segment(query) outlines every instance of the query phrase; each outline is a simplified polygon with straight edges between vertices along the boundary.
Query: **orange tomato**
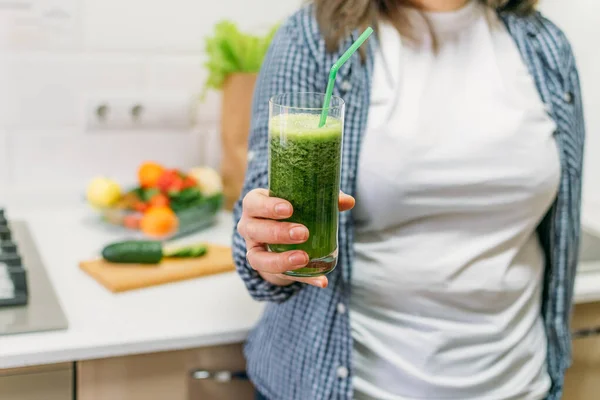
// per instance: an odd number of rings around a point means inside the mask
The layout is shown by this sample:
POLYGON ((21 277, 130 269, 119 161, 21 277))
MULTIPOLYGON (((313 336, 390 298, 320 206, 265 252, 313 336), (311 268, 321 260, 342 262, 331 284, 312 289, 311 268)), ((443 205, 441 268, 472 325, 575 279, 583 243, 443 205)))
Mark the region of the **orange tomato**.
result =
POLYGON ((145 162, 139 167, 138 172, 138 178, 140 186, 146 188, 151 187, 155 187, 159 179, 164 172, 164 168, 160 164, 153 162, 145 162))
POLYGON ((162 237, 175 232, 178 226, 179 221, 175 213, 169 207, 150 207, 143 216, 140 225, 142 232, 148 236, 153 237, 162 237))
POLYGON ((139 229, 140 225, 140 221, 141 217, 138 215, 134 214, 130 214, 130 215, 125 216, 123 220, 123 225, 127 228, 136 230, 139 229))
POLYGON ((134 203, 132 208, 136 211, 143 213, 146 212, 149 207, 149 205, 139 200, 134 203))
POLYGON ((183 181, 183 189, 195 187, 199 184, 198 183, 194 178, 190 176, 186 176, 183 181))
POLYGON ((150 206, 155 207, 168 207, 170 202, 168 196, 162 193, 158 193, 151 198, 149 202, 150 206))

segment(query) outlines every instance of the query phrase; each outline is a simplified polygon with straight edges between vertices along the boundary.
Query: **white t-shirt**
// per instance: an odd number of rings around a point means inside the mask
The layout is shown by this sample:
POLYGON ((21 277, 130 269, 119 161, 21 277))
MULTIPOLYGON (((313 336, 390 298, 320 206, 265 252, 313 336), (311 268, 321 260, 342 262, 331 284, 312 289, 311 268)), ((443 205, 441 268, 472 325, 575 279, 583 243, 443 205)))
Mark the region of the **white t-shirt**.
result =
POLYGON ((380 47, 375 63, 368 127, 362 144, 357 183, 355 263, 352 270, 351 323, 354 342, 354 385, 356 399, 532 400, 545 398, 551 383, 545 365, 547 346, 541 315, 541 291, 545 259, 535 230, 556 196, 560 174, 559 153, 553 136, 556 126, 549 117, 515 44, 496 14, 476 0, 458 11, 444 13, 424 13, 411 9, 408 15, 417 43, 407 42, 390 25, 381 26, 380 47))

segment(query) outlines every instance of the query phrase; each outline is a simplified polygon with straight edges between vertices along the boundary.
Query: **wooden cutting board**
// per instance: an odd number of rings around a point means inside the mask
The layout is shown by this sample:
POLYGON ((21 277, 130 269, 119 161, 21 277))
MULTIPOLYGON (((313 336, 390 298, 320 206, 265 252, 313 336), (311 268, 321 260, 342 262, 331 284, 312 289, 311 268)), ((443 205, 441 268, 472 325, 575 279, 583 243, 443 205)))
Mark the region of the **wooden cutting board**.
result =
POLYGON ((189 259, 183 259, 165 258, 159 265, 127 264, 114 264, 106 261, 102 258, 80 262, 80 268, 90 275, 101 284, 109 290, 116 293, 184 280, 231 271, 235 270, 230 247, 210 244, 206 255, 202 257, 189 259))

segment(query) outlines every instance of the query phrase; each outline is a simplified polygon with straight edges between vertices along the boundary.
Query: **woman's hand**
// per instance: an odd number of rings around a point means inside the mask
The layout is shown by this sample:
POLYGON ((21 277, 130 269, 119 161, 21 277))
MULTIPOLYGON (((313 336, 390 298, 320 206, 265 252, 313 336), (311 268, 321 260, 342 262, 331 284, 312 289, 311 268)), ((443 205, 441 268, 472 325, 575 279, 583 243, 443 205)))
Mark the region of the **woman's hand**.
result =
MULTIPOLYGON (((281 274, 286 271, 302 268, 308 264, 309 258, 306 252, 297 250, 280 253, 269 252, 266 247, 267 244, 299 244, 305 242, 309 236, 308 228, 300 224, 278 221, 290 217, 293 212, 292 205, 286 200, 270 197, 267 189, 254 189, 243 198, 243 209, 242 216, 237 226, 238 232, 246 240, 247 259, 251 267, 257 271, 266 281, 279 286, 288 286, 294 281, 302 282, 325 289, 328 283, 326 276, 311 278, 305 278, 293 277, 281 274)), ((339 211, 347 211, 354 207, 355 201, 353 197, 340 192, 339 203, 339 211)))

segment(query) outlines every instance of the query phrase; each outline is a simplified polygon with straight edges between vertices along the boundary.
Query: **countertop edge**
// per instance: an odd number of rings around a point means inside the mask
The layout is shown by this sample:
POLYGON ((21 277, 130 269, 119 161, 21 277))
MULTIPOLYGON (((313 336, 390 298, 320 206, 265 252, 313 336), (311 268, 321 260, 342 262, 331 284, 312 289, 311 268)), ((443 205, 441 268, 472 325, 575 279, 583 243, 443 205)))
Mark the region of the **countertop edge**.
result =
POLYGON ((172 351, 187 350, 200 347, 206 347, 239 343, 244 342, 250 330, 237 330, 239 331, 217 333, 200 337, 171 338, 162 340, 126 343, 97 347, 84 347, 66 350, 53 350, 40 353, 22 353, 18 355, 0 358, 0 369, 16 368, 72 362, 77 362, 116 357, 123 357, 144 354, 172 351))

